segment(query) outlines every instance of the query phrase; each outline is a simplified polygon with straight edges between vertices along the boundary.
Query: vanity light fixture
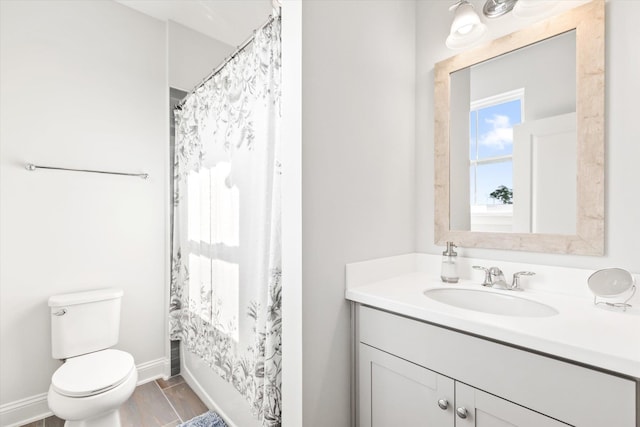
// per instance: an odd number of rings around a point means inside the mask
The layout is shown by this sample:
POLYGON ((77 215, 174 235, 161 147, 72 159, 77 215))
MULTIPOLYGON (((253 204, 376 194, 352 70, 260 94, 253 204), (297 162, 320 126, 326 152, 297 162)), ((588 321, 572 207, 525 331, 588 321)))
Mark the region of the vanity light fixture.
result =
POLYGON ((465 0, 460 0, 449 8, 450 11, 454 11, 454 18, 451 27, 450 33, 446 40, 446 46, 451 49, 459 49, 471 46, 480 40, 482 36, 486 33, 487 29, 486 25, 482 23, 472 4, 465 0))
POLYGON ((511 11, 514 7, 518 0, 487 0, 484 5, 483 10, 484 15, 488 18, 496 18, 501 16, 511 11))

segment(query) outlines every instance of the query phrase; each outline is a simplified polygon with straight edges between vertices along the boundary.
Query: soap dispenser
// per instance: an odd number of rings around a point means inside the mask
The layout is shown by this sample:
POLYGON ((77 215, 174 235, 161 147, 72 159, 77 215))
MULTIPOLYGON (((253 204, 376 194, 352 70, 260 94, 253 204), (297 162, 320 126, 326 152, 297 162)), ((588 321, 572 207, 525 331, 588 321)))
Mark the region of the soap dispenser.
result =
POLYGON ((453 250, 456 246, 451 242, 446 242, 447 247, 443 254, 441 272, 441 280, 446 283, 457 283, 459 279, 458 273, 457 260, 457 253, 453 250))

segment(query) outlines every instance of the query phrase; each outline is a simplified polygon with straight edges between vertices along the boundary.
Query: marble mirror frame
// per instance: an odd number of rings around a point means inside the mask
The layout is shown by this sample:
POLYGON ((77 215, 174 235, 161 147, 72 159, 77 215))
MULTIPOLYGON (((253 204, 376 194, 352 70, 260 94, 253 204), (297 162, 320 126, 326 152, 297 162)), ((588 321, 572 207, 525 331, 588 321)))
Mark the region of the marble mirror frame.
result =
POLYGON ((483 46, 467 51, 436 64, 434 93, 435 111, 434 159, 435 169, 435 243, 444 246, 448 240, 461 247, 482 248, 587 255, 604 255, 604 166, 605 130, 604 126, 605 108, 605 4, 604 0, 595 0, 588 3, 493 41, 483 46), (576 235, 459 231, 450 229, 450 128, 450 74, 457 71, 566 32, 572 30, 576 31, 577 185, 576 235))

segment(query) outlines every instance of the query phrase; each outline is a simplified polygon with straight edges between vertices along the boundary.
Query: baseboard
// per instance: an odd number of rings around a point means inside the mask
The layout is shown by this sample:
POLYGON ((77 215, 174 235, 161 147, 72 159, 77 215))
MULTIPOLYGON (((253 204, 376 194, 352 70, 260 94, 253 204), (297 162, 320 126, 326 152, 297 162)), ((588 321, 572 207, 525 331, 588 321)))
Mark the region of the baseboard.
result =
MULTIPOLYGON (((48 409, 47 398, 47 393, 40 394, 4 404, 0 406, 0 427, 16 427, 46 418, 54 414, 48 409)), ((138 385, 143 384, 161 378, 168 378, 170 370, 170 360, 167 358, 161 358, 136 365, 138 372, 138 385)))
POLYGON ((191 388, 196 394, 205 404, 209 409, 215 411, 219 416, 223 418, 228 427, 239 427, 231 421, 229 416, 219 407, 195 378, 184 364, 182 364, 180 374, 191 388))
POLYGON ((43 393, 37 395, 11 402, 0 406, 0 426, 5 427, 16 427, 48 417, 52 414, 48 407, 47 400, 47 393, 43 393))
POLYGON ((162 358, 136 365, 138 372, 138 385, 146 383, 161 378, 167 379, 170 375, 170 359, 165 357, 166 358, 162 358))

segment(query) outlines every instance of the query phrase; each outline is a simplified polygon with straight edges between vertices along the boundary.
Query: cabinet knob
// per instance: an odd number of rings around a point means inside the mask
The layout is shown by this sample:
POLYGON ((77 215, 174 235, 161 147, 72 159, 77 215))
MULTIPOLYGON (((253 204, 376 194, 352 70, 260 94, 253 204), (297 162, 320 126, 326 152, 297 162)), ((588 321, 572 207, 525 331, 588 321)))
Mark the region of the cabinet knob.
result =
POLYGON ((448 409, 448 401, 445 399, 442 399, 438 400, 438 405, 441 409, 445 410, 448 409))
POLYGON ((457 416, 463 419, 467 418, 467 411, 464 407, 460 407, 456 409, 457 416))

